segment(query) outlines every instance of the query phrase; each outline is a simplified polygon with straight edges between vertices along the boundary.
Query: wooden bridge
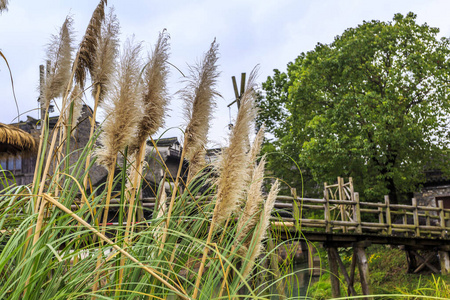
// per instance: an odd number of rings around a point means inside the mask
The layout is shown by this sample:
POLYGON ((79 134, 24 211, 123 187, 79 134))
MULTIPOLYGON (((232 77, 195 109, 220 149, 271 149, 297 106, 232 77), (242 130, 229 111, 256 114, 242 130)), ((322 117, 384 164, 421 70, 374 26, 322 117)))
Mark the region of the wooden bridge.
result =
MULTIPOLYGON (((397 246, 405 250, 408 266, 408 272, 417 273, 426 268, 436 273, 440 272, 445 274, 450 272, 450 261, 449 257, 450 245, 450 209, 445 209, 442 201, 437 201, 437 207, 420 206, 413 197, 411 205, 391 204, 388 196, 384 196, 384 201, 380 203, 361 202, 358 193, 354 192, 351 177, 348 183, 344 183, 342 178, 338 178, 338 183, 331 185, 325 184, 323 199, 300 198, 295 195, 295 190, 293 197, 279 196, 275 207, 281 218, 274 218, 273 225, 279 236, 321 243, 327 249, 330 272, 337 275, 341 271, 347 283, 348 289, 348 295, 356 295, 354 287, 355 269, 358 265, 363 294, 370 295, 368 263, 365 252, 366 248, 373 244, 381 244, 397 246), (348 272, 337 252, 340 247, 353 247, 352 263, 348 272), (417 250, 429 250, 438 254, 440 261, 440 269, 430 262, 437 255, 432 253, 423 257, 417 250)), ((331 276, 333 297, 340 297, 340 284, 338 276, 331 276)))

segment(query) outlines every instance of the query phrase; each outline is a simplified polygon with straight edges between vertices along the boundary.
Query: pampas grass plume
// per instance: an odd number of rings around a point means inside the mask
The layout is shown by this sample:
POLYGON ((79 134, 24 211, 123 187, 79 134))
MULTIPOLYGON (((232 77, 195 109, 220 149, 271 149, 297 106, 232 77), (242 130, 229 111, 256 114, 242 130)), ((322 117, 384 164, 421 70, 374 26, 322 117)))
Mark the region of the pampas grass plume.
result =
POLYGON ((169 100, 167 88, 167 79, 169 74, 169 70, 167 62, 169 57, 169 52, 170 48, 169 41, 170 37, 166 31, 164 30, 160 35, 144 72, 144 83, 142 99, 144 112, 143 117, 138 127, 138 134, 135 145, 130 151, 136 151, 140 144, 146 141, 148 137, 156 133, 164 124, 164 118, 167 108, 169 100))
POLYGON ((217 180, 217 185, 218 189, 217 196, 217 201, 212 222, 212 226, 217 226, 230 217, 231 214, 238 209, 246 189, 249 173, 247 169, 249 165, 248 148, 248 138, 250 131, 251 125, 255 118, 256 114, 254 89, 257 70, 254 68, 249 77, 247 87, 242 97, 236 123, 230 136, 229 147, 224 150, 219 160, 218 170, 220 175, 217 180))
POLYGON ((137 128, 136 127, 141 117, 141 86, 139 83, 139 78, 140 64, 139 55, 141 48, 140 44, 134 46, 131 41, 126 41, 118 72, 112 83, 112 89, 110 98, 105 101, 104 106, 107 116, 103 126, 103 131, 100 137, 100 141, 103 146, 98 151, 98 162, 109 169, 111 165, 114 161, 118 152, 131 143, 132 139, 135 138, 137 128))
POLYGON ((272 212, 279 190, 279 182, 277 179, 272 186, 270 191, 267 197, 260 219, 260 223, 256 231, 253 235, 253 247, 249 256, 248 261, 243 270, 242 274, 244 278, 248 277, 254 265, 254 262, 261 252, 263 248, 262 241, 266 236, 268 228, 270 224, 271 210, 272 212))
POLYGON ((7 8, 8 4, 8 0, 0 0, 0 14, 2 11, 6 11, 8 10, 7 8))
POLYGON ((97 50, 93 62, 92 74, 91 74, 93 85, 92 93, 94 98, 97 96, 98 88, 100 91, 98 101, 99 105, 102 102, 108 92, 107 87, 108 87, 112 76, 114 72, 118 53, 119 41, 118 37, 119 33, 119 23, 112 7, 101 26, 101 33, 98 38, 97 50))
POLYGON ((102 20, 103 22, 105 15, 104 9, 107 3, 107 0, 101 0, 98 5, 94 11, 87 28, 83 39, 80 45, 78 56, 78 60, 75 72, 75 79, 77 83, 84 87, 86 76, 86 69, 92 74, 94 66, 94 61, 97 50, 99 37, 100 36, 102 20))
POLYGON ((265 127, 265 125, 263 124, 256 135, 250 151, 250 156, 249 161, 252 163, 254 163, 258 157, 259 153, 260 154, 262 143, 264 139, 265 127))
POLYGON ((204 56, 203 60, 196 65, 190 68, 190 74, 186 88, 180 91, 182 98, 185 102, 184 113, 188 124, 185 133, 185 156, 188 161, 193 162, 195 156, 201 153, 201 148, 204 148, 207 142, 207 136, 210 125, 213 107, 215 106, 215 97, 220 95, 215 89, 219 73, 217 69, 218 51, 218 45, 214 39, 209 50, 204 56))
POLYGON ((237 243, 241 243, 245 250, 239 253, 245 252, 249 245, 252 237, 247 236, 250 230, 254 228, 259 220, 259 215, 258 213, 262 211, 264 201, 262 193, 262 185, 264 177, 265 163, 265 157, 263 157, 252 173, 251 183, 247 195, 247 200, 243 210, 242 215, 240 221, 237 225, 237 243))
POLYGON ((72 31, 72 19, 67 16, 61 28, 58 36, 53 35, 47 51, 47 58, 50 62, 50 66, 51 70, 47 70, 48 74, 44 87, 42 103, 41 102, 42 107, 47 108, 52 100, 58 97, 62 96, 71 78, 72 31))

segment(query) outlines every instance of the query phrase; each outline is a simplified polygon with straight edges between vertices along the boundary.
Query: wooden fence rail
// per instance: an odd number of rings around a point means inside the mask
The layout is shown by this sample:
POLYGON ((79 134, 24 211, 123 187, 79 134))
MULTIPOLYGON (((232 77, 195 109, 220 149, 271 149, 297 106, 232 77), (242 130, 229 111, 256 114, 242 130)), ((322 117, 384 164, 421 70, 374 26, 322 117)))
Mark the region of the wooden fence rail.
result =
POLYGON ((324 231, 328 233, 365 233, 385 235, 400 234, 404 236, 420 237, 422 236, 440 238, 447 238, 450 231, 450 209, 445 209, 442 201, 438 201, 438 207, 418 206, 416 199, 412 198, 412 205, 391 204, 387 195, 382 203, 360 202, 358 193, 355 193, 354 201, 348 200, 297 198, 282 196, 278 197, 275 207, 280 217, 273 217, 274 221, 282 221, 288 226, 293 226, 294 222, 301 226, 301 230, 324 231), (296 215, 292 214, 296 207, 300 213, 296 215), (343 218, 342 210, 346 214, 343 218))

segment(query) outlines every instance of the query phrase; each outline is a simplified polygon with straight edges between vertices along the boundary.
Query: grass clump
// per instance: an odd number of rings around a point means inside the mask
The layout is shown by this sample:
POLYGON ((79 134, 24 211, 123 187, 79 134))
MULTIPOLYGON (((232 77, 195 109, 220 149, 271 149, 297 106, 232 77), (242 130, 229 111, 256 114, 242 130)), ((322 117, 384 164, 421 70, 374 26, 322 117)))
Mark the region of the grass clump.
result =
MULTIPOLYGON (((0 194, 0 299, 202 299, 243 297, 258 298, 284 293, 272 290, 273 284, 267 284, 266 276, 284 276, 272 265, 266 263, 274 247, 268 253, 264 247, 271 213, 278 190, 278 182, 274 184, 267 199, 262 195, 262 180, 264 176, 264 159, 257 163, 259 149, 250 152, 248 138, 255 117, 254 90, 256 71, 251 74, 229 145, 220 156, 218 166, 210 166, 201 158, 204 154, 210 118, 216 95, 218 44, 214 41, 199 65, 193 68, 186 88, 182 93, 189 113, 178 173, 172 174, 161 158, 165 175, 156 191, 155 210, 145 218, 138 217, 143 208, 138 198, 146 179, 144 161, 148 138, 155 144, 151 137, 163 124, 168 101, 167 88, 169 38, 166 32, 161 33, 152 54, 145 60, 140 57, 140 46, 127 42, 120 52, 117 41, 118 23, 113 13, 105 14, 106 1, 102 0, 93 15, 84 38, 75 55, 73 51, 70 26, 72 19, 67 19, 48 52, 53 58, 41 101, 44 111, 41 137, 33 183, 28 186, 9 185, 0 194), (78 121, 77 113, 81 96, 89 88, 96 103, 89 123, 94 124, 97 107, 102 105, 108 113, 102 126, 90 132, 89 141, 84 148, 74 150, 71 137, 78 121), (106 182, 96 187, 91 184, 90 170, 97 164, 103 165, 108 173, 106 182), (57 96, 61 98, 61 116, 54 127, 49 127, 48 108, 57 96), (116 207, 119 222, 110 226, 113 199, 120 203, 116 207), (183 175, 184 157, 194 166, 190 173, 183 175), (172 183, 170 191, 166 191, 165 184, 170 178, 172 183), (85 84, 90 76, 91 84, 85 84)), ((154 156, 161 157, 158 148, 154 146, 154 156)))

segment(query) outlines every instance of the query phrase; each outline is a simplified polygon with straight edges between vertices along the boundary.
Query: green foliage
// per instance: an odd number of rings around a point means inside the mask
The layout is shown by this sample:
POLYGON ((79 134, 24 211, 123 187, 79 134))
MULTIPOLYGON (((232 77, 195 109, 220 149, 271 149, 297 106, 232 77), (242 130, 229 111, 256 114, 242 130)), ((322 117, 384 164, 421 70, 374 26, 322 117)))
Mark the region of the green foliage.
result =
MULTIPOLYGON (((424 179, 423 170, 437 165, 446 171, 449 163, 446 157, 449 141, 448 122, 450 91, 447 85, 450 79, 449 38, 437 39, 438 29, 425 25, 416 24, 416 15, 410 13, 405 16, 397 13, 391 22, 371 21, 347 30, 330 44, 319 44, 310 52, 301 54, 293 63, 289 63, 286 74, 277 70, 262 86, 264 92, 259 99, 260 112, 259 123, 265 122, 269 131, 275 137, 265 146, 265 151, 278 151, 295 159, 308 176, 320 187, 324 181, 333 182, 337 176, 350 176, 354 178, 355 188, 367 200, 380 200, 384 194, 389 194, 395 203, 398 195, 413 191, 424 179)), ((275 174, 294 182, 301 183, 300 176, 286 172, 287 165, 278 170, 282 158, 269 156, 269 165, 275 174)), ((306 195, 317 193, 313 184, 306 184, 306 195)))

